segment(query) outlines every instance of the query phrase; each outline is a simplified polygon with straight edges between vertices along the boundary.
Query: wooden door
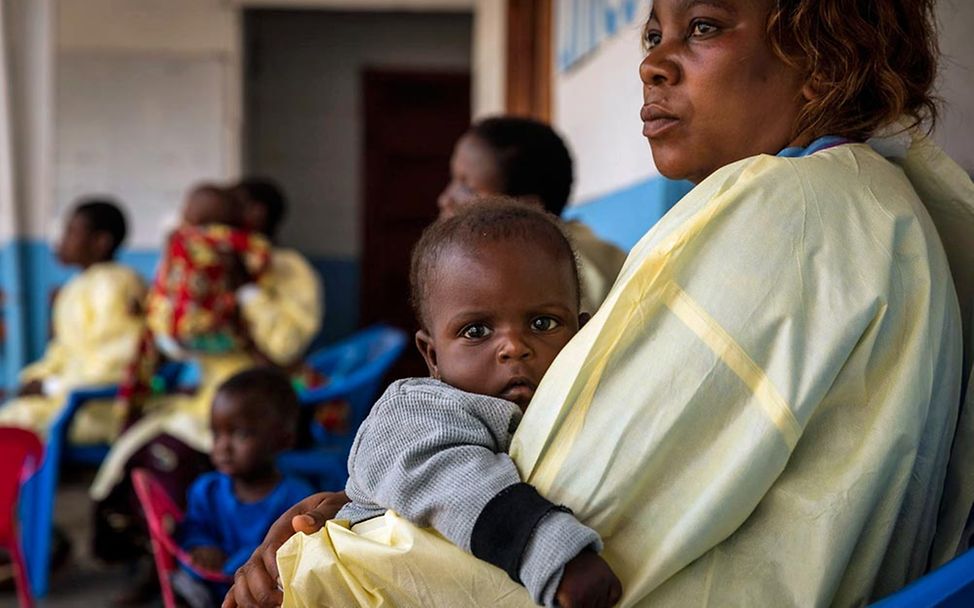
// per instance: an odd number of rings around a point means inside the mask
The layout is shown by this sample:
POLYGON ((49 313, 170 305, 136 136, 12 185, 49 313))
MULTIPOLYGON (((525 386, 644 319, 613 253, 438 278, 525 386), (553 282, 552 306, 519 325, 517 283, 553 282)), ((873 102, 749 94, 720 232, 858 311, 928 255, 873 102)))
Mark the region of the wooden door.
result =
MULTIPOLYGON (((360 318, 363 324, 383 322, 405 329, 411 335, 417 329, 409 302, 409 263, 411 251, 423 231, 437 216, 436 198, 448 182, 450 158, 454 144, 470 125, 470 74, 462 73, 368 70, 363 74, 364 129, 364 222, 360 318)), ((396 376, 425 375, 426 369, 414 348, 409 348, 403 364, 396 369, 396 376)))
POLYGON ((530 117, 546 122, 551 121, 553 48, 552 29, 553 6, 551 0, 507 0, 507 29, 506 98, 507 112, 514 115, 530 117))

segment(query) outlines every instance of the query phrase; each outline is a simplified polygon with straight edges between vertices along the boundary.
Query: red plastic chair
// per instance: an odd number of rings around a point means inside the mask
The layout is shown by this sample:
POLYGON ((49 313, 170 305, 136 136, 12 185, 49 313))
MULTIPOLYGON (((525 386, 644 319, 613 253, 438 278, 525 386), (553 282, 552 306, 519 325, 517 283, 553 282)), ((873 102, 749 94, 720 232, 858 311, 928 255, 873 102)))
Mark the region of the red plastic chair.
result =
POLYGON ((148 525, 154 557, 165 608, 175 608, 176 604, 171 581, 171 576, 180 564, 205 580, 216 583, 228 584, 233 582, 233 578, 217 571, 203 570, 192 565, 189 554, 180 547, 173 538, 177 525, 183 520, 184 514, 149 470, 135 468, 132 472, 132 481, 148 525))
POLYGON ((0 546, 6 547, 10 553, 15 572, 17 594, 20 605, 25 608, 33 606, 33 598, 28 581, 27 570, 22 550, 18 519, 18 501, 22 485, 39 467, 43 453, 43 446, 37 435, 30 431, 17 428, 0 428, 0 546))

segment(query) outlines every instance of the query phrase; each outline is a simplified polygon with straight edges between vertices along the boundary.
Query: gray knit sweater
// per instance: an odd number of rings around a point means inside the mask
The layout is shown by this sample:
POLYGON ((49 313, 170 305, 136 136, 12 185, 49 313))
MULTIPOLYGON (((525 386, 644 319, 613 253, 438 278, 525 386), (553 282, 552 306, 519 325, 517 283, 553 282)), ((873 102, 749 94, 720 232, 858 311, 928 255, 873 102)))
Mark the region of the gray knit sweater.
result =
POLYGON ((551 607, 566 563, 587 547, 600 552, 602 544, 596 532, 577 521, 566 509, 558 510, 521 481, 515 466, 506 452, 522 415, 516 404, 496 398, 464 392, 429 377, 395 381, 384 393, 358 431, 349 457, 349 479, 345 490, 351 501, 335 517, 357 523, 392 510, 419 526, 431 526, 461 548, 504 568, 527 588, 535 602, 551 607), (520 499, 526 494, 534 494, 535 498, 520 499), (518 541, 517 527, 523 528, 518 541))

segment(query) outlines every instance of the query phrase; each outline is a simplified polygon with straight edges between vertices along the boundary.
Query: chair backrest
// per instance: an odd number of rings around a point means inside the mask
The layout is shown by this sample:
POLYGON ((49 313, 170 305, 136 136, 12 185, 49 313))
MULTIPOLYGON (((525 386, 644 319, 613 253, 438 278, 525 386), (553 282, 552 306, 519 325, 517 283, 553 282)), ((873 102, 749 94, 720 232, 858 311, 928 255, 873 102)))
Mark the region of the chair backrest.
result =
POLYGON ((151 539, 156 566, 164 601, 167 608, 175 605, 170 578, 179 563, 204 579, 214 582, 223 583, 232 582, 232 578, 219 572, 200 569, 191 564, 190 556, 180 547, 173 537, 177 527, 183 521, 184 513, 148 469, 134 469, 132 473, 132 482, 145 515, 151 539))
MULTIPOLYGON (((43 456, 43 446, 37 435, 30 431, 17 428, 0 428, 0 545, 8 549, 14 570, 18 600, 21 608, 30 608, 33 604, 33 598, 30 587, 28 567, 22 551, 23 545, 17 523, 19 499, 23 485, 38 469, 43 456)), ((32 504, 27 500, 23 508, 29 508, 32 504)), ((30 498, 33 494, 28 490, 25 497, 30 498)))
POLYGON ((974 606, 974 548, 919 579, 893 595, 873 605, 873 608, 957 608, 974 606))
POLYGON ((22 483, 39 468, 43 453, 43 446, 37 435, 30 431, 17 428, 0 428, 0 545, 9 546, 11 542, 16 542, 16 529, 14 523, 16 519, 18 499, 22 483))
POLYGON ((407 344, 406 332, 386 325, 375 325, 355 333, 344 340, 315 353, 308 358, 309 365, 329 379, 323 387, 304 391, 300 395, 303 404, 312 404, 338 400, 346 401, 350 408, 348 424, 349 432, 346 437, 349 448, 355 432, 368 413, 376 397, 385 374, 398 358, 407 344))

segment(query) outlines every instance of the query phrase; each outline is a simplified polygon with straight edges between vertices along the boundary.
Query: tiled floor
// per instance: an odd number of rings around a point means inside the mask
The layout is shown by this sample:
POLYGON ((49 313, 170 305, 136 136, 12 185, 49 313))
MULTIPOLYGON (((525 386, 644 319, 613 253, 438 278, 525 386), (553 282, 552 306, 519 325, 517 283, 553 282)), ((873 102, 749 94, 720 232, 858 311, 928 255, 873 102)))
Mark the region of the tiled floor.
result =
MULTIPOLYGON (((96 608, 110 605, 110 599, 117 594, 131 577, 131 573, 126 566, 105 566, 94 561, 90 554, 91 522, 92 505, 87 495, 87 489, 91 479, 91 472, 76 472, 69 475, 59 489, 56 506, 55 521, 72 539, 72 556, 68 563, 53 575, 48 596, 36 603, 39 608, 96 608)), ((0 608, 13 608, 18 605, 13 591, 0 593, 0 608)))

